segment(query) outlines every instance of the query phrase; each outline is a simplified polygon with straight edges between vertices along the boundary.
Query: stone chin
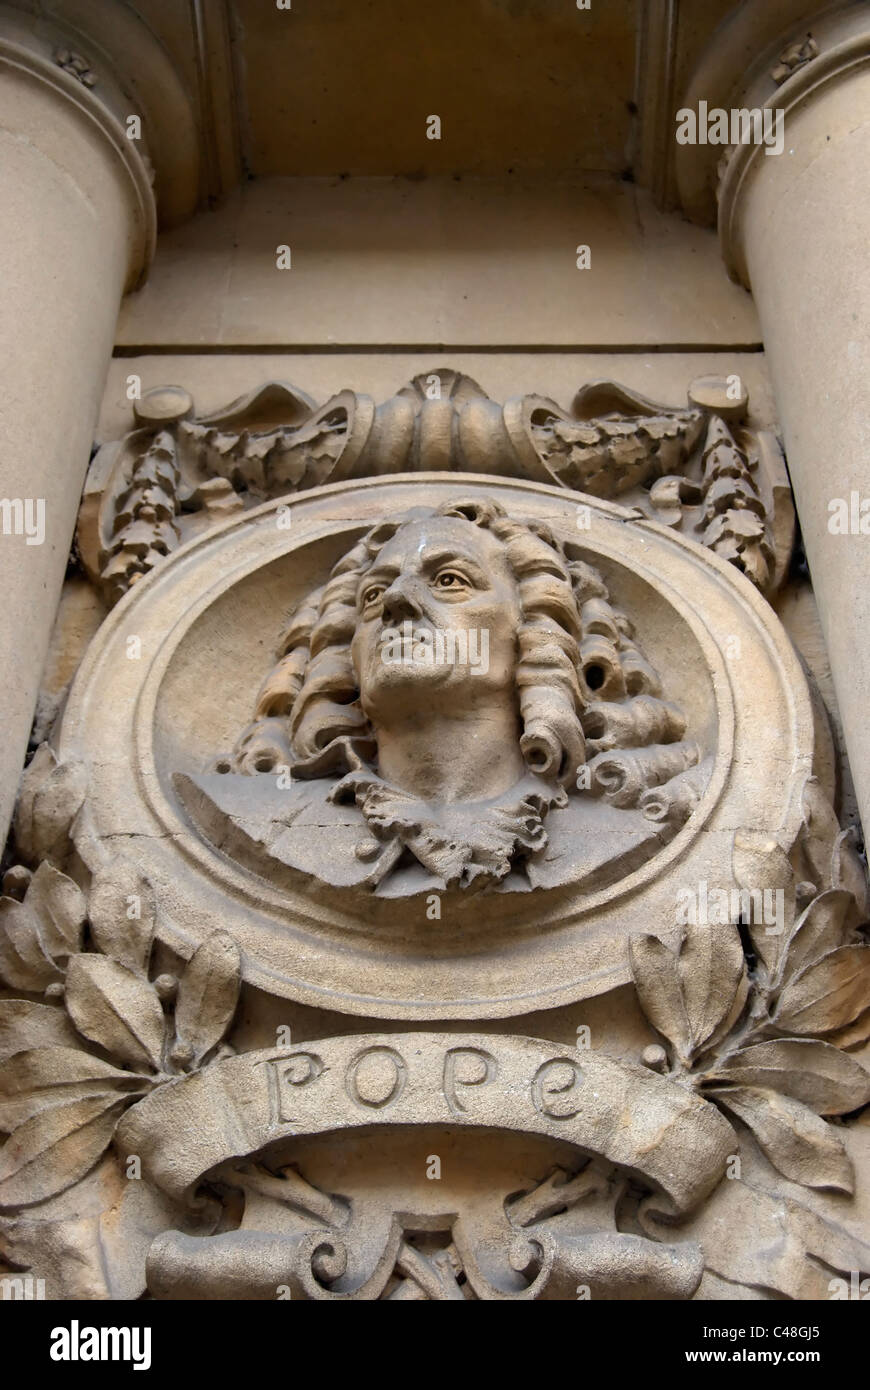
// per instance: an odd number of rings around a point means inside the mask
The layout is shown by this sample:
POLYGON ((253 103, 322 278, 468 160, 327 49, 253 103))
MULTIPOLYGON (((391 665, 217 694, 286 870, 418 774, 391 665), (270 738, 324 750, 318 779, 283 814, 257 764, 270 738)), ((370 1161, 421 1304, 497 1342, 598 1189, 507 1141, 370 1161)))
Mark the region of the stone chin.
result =
POLYGON ((360 702, 369 718, 376 720, 380 707, 378 698, 381 694, 408 688, 421 692, 426 689, 463 684, 474 673, 469 667, 446 662, 438 662, 420 655, 393 661, 383 660, 380 651, 368 659, 359 676, 360 702))
MULTIPOLYGON (((424 640, 403 641, 401 632, 396 640, 383 636, 390 629, 382 629, 375 645, 367 643, 364 651, 356 641, 351 649, 358 682, 360 703, 368 718, 375 724, 381 711, 381 698, 399 691, 413 691, 415 699, 425 700, 427 692, 448 687, 457 694, 464 689, 463 703, 474 702, 483 694, 515 689, 515 673, 512 664, 503 663, 504 669, 500 672, 490 665, 488 640, 470 645, 467 632, 428 626, 416 626, 413 633, 426 633, 424 640)), ((487 639, 489 634, 485 630, 482 638, 487 639)))

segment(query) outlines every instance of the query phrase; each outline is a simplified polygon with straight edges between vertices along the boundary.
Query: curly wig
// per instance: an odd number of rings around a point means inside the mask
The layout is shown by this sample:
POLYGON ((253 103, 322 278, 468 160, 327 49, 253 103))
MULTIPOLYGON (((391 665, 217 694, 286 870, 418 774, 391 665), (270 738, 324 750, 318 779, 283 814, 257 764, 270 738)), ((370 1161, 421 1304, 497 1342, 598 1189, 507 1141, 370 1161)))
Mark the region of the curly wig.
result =
POLYGON ((599 573, 583 561, 570 559, 546 524, 514 520, 493 500, 461 499, 431 510, 417 509, 374 527, 335 565, 326 583, 308 596, 295 611, 283 635, 276 663, 259 691, 253 722, 242 733, 231 756, 218 760, 216 771, 271 772, 280 765, 292 763, 294 772, 307 777, 334 775, 376 758, 376 736, 360 705, 358 682, 351 658, 351 643, 359 618, 356 595, 384 545, 405 525, 428 517, 455 517, 489 531, 501 543, 517 585, 521 619, 517 632, 516 680, 521 728, 521 749, 528 767, 543 778, 570 785, 586 758, 587 738, 592 752, 680 739, 686 724, 675 706, 659 699, 660 680, 635 643, 630 620, 612 607, 599 573))

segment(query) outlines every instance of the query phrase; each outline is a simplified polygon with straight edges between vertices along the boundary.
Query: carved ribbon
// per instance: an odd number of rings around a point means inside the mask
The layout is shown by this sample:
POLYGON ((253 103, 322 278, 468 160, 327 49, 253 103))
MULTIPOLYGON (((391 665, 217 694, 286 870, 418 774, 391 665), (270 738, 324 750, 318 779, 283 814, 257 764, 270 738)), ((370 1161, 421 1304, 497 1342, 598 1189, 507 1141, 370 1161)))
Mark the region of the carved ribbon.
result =
POLYGON ((679 1216, 698 1205, 719 1183, 735 1140, 731 1127, 712 1105, 648 1071, 600 1055, 526 1038, 430 1033, 341 1036, 298 1047, 255 1052, 221 1061, 146 1098, 123 1118, 115 1140, 123 1155, 139 1154, 146 1176, 176 1199, 191 1195, 202 1176, 226 1160, 251 1154, 276 1141, 373 1125, 404 1126, 447 1124, 512 1130, 562 1140, 638 1175, 655 1193, 651 1204, 666 1216, 679 1216))

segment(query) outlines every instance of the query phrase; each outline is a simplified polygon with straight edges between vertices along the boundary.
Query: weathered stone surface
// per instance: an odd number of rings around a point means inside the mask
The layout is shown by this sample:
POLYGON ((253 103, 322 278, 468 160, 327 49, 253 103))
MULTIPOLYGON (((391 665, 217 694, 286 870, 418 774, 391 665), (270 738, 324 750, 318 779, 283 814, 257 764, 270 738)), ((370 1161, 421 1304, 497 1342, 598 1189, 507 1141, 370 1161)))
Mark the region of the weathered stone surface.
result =
MULTIPOLYGON (((816 1201, 854 1200, 852 1130, 829 1122, 867 1104, 870 1000, 864 871, 813 773, 814 720, 803 676, 771 611, 736 568, 637 511, 533 482, 408 474, 287 495, 237 516, 164 560, 118 604, 92 643, 67 702, 56 751, 41 749, 27 777, 17 819, 23 868, 10 875, 1 969, 23 998, 0 1006, 8 1059, 0 1071, 0 1122, 11 1134, 0 1156, 0 1206, 7 1259, 48 1261, 59 1297, 97 1289, 74 1193, 138 1232, 125 1257, 111 1246, 105 1289, 146 1288, 154 1298, 440 1299, 708 1297, 718 1278, 771 1284, 789 1297, 809 1285, 803 1263, 825 1248, 837 1269, 861 1258, 859 1226, 842 1221, 832 1247, 813 1236, 816 1201), (794 1261, 774 1277, 737 1242, 707 1255, 703 1212, 738 1175, 747 1130, 789 1192, 794 1261), (510 1033, 509 1015, 590 999, 630 980, 651 1030, 609 1053, 581 1021, 572 1045, 510 1033), (276 1047, 243 1042, 237 1012, 242 979, 261 991, 359 1018, 362 1031, 299 1035, 279 1022, 276 1047), (114 1165, 143 1194, 135 1207, 93 1184, 114 1165), (407 622, 432 638, 387 652, 387 640, 407 622), (643 1226, 621 1224, 626 1181, 643 1211, 643 1226), (461 1019, 490 1019, 498 1031, 469 1033, 461 1019), (502 1166, 485 1175, 480 1163, 493 1142, 502 1166)), ((741 1229, 767 1219, 764 1190, 740 1184, 741 1229)))
POLYGON ((265 499, 353 477, 396 472, 456 471, 526 478, 609 500, 618 499, 699 541, 738 566, 763 592, 773 593, 783 580, 793 542, 794 519, 784 462, 773 432, 746 426, 748 395, 740 374, 700 376, 689 384, 687 408, 667 408, 613 382, 599 380, 579 389, 567 412, 547 398, 526 394, 497 405, 470 377, 446 367, 423 371, 379 406, 365 393, 343 390, 319 406, 303 392, 280 381, 269 381, 220 410, 196 416, 192 395, 181 387, 150 387, 134 405, 137 429, 103 447, 93 462, 86 485, 77 534, 78 548, 89 575, 111 603, 186 539, 265 499))
MULTIPOLYGON (((732 585, 727 566, 658 525, 605 502, 577 501, 547 486, 467 478, 460 481, 399 479, 337 485, 268 505, 205 536, 140 583, 105 625, 81 670, 63 721, 61 756, 87 763, 91 794, 75 830, 78 851, 93 871, 118 850, 134 855, 162 903, 158 932, 184 956, 221 920, 243 949, 247 977, 307 1002, 376 1016, 491 1017, 555 1004, 610 988, 628 978, 627 936, 651 923, 672 936, 677 883, 730 884, 733 830, 770 827, 793 839, 800 822, 800 796, 812 762, 812 719, 804 682, 790 648, 747 581, 732 585), (348 727, 361 735, 359 756, 388 784, 396 776, 377 767, 343 642, 344 609, 322 616, 319 665, 337 709, 305 699, 311 742, 290 751, 282 721, 307 664, 310 595, 328 580, 339 599, 343 558, 372 527, 417 505, 425 514, 463 501, 484 510, 498 499, 519 525, 521 567, 528 526, 547 528, 565 554, 538 540, 539 581, 527 580, 528 631, 559 632, 568 654, 562 697, 550 671, 536 678, 573 751, 529 784, 541 810, 523 814, 524 852, 506 857, 498 902, 448 885, 447 844, 457 844, 464 803, 482 799, 466 791, 429 791, 413 779, 396 792, 426 801, 443 842, 438 862, 371 875, 372 856, 413 838, 426 858, 432 831, 397 830, 403 813, 397 803, 372 835, 377 810, 327 800, 341 779, 348 727), (622 762, 617 789, 632 770, 634 810, 594 778, 599 747, 622 762), (549 586, 571 563, 582 602, 563 579, 563 628, 551 627, 549 586), (261 721, 237 749, 245 773, 208 771, 233 765, 233 745, 258 711, 261 721), (286 656, 287 611, 299 609, 294 651, 286 656), (338 738, 328 753, 323 746, 318 710, 338 738), (687 774, 674 769, 667 748, 684 750, 687 774), (697 770, 700 780, 682 802, 681 785, 697 770), (287 688, 270 675, 277 650, 287 688), (299 813, 312 832, 285 830, 299 813), (656 782, 673 786, 674 812, 656 782), (754 708, 754 718, 735 718, 735 706, 754 708), (635 755, 659 759, 652 773, 635 755)), ((463 768, 477 739, 469 711, 491 679, 466 667, 454 677, 459 700, 453 725, 416 712, 417 690, 436 690, 442 671, 398 663, 384 686, 417 722, 405 747, 414 766, 463 768)), ((501 655, 503 691, 489 690, 481 736, 499 720, 497 798, 526 776, 519 694, 530 691, 509 640, 501 655)), ((502 549, 493 534, 461 517, 450 522, 452 536, 502 549)), ((474 836, 489 834, 485 815, 473 814, 474 836)), ((360 795, 383 797, 376 777, 360 795)), ((505 598, 517 585, 504 569, 505 598)), ((485 622, 502 621, 499 602, 485 622)))
POLYGON ((329 0, 309 14, 283 6, 168 6, 161 0, 16 0, 0 17, 0 168, 10 279, 5 431, 12 491, 45 485, 47 549, 16 570, 24 502, 2 498, 16 729, 1 753, 17 774, 24 716, 36 710, 0 896, 0 1296, 164 1301, 632 1301, 860 1299, 870 1267, 870 952, 866 860, 854 803, 866 795, 862 598, 860 254, 866 200, 852 191, 870 53, 863 7, 724 1, 633 8, 459 3, 392 84, 377 81, 423 20, 398 3, 387 30, 329 0), (674 146, 672 117, 699 54, 688 97, 783 106, 783 157, 767 160, 753 144, 674 146), (152 184, 163 228, 208 203, 210 211, 163 240, 152 285, 125 307, 39 698, 29 699, 45 647, 108 343, 106 310, 148 257, 153 227, 152 184), (717 266, 714 234, 666 212, 677 184, 689 215, 708 222, 717 198, 726 261, 755 290, 777 394, 774 404, 751 298, 717 266), (485 113, 463 32, 512 40, 485 113), (359 92, 341 76, 375 40, 372 109, 345 136, 339 118, 359 92), (403 124, 403 92, 439 110, 419 69, 449 60, 452 109, 403 124), (596 41, 606 47, 583 90, 557 82, 596 41), (246 169, 333 176, 256 182, 212 211, 246 169), (813 584, 796 531, 779 419, 794 476, 813 584), (304 50, 338 20, 352 47, 304 50), (327 163, 342 149, 349 169, 411 176, 349 179, 327 163), (537 117, 532 121, 511 61, 528 74, 537 117), (290 34, 299 80, 285 87, 290 34), (316 88, 318 117, 296 128, 316 88), (523 53, 530 20, 542 43, 523 53))

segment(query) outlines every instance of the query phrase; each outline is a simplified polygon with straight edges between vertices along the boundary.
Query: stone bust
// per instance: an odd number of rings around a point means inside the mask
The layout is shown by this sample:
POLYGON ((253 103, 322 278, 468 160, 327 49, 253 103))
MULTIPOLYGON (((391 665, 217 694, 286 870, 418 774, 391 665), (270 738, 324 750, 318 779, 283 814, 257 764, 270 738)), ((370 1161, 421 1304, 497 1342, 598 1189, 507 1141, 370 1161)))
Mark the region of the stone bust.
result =
POLYGON ((371 529, 334 568, 326 584, 296 610, 280 646, 280 659, 261 688, 254 720, 206 776, 177 779, 189 811, 227 853, 239 838, 265 849, 267 858, 329 883, 395 895, 453 888, 527 889, 625 874, 652 855, 691 810, 706 777, 697 743, 682 741, 687 723, 677 706, 661 698, 660 680, 634 640, 631 622, 611 606, 601 576, 581 559, 571 559, 546 527, 513 519, 495 502, 460 500, 435 510, 420 508, 371 529))

